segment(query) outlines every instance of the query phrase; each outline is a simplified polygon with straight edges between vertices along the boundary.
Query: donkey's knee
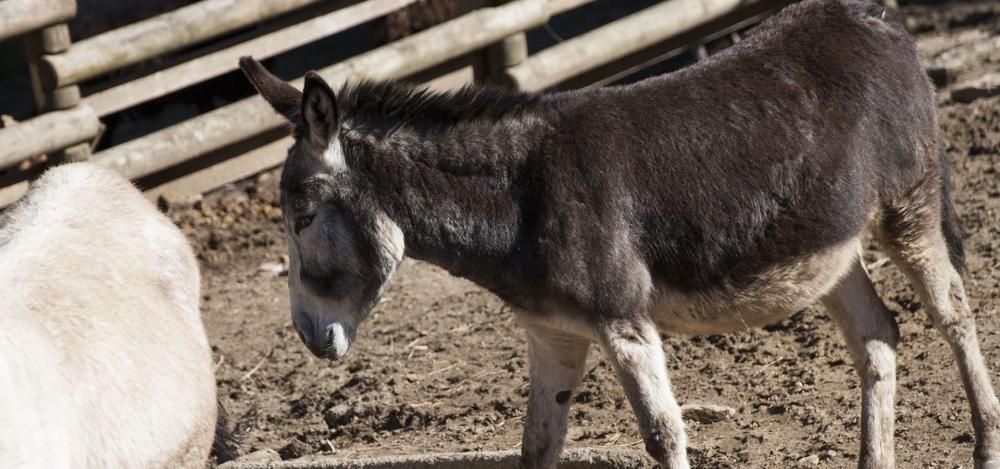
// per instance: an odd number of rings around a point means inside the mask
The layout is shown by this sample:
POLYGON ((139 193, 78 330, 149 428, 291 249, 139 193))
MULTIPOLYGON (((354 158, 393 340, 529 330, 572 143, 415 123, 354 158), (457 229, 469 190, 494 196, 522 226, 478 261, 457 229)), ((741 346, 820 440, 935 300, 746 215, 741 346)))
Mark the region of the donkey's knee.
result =
POLYGON ((950 343, 963 342, 971 340, 977 340, 975 321, 967 302, 963 281, 958 273, 952 269, 948 269, 941 275, 947 277, 930 283, 942 285, 937 290, 928 293, 939 297, 932 301, 928 308, 933 321, 950 343))
MULTIPOLYGON (((898 326, 893 320, 890 324, 886 324, 877 330, 873 330, 858 339, 856 344, 849 344, 856 371, 864 382, 874 385, 878 383, 894 383, 896 368, 896 349, 899 338, 898 326)), ((891 314, 886 310, 883 314, 891 318, 891 314)))
POLYGON ((896 361, 895 343, 888 343, 881 341, 869 341, 865 346, 865 352, 863 358, 860 357, 855 364, 858 373, 864 381, 874 383, 895 382, 896 361))

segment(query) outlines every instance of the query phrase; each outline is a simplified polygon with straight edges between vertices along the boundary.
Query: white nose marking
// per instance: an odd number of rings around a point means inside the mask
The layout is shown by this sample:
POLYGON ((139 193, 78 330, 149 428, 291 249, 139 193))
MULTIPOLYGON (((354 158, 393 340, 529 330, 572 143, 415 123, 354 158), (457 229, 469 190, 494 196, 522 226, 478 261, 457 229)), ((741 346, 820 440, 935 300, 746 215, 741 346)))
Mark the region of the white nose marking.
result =
POLYGON ((329 342, 328 354, 332 352, 334 358, 339 358, 345 355, 350 345, 350 339, 343 326, 338 323, 332 323, 327 328, 327 335, 329 342))

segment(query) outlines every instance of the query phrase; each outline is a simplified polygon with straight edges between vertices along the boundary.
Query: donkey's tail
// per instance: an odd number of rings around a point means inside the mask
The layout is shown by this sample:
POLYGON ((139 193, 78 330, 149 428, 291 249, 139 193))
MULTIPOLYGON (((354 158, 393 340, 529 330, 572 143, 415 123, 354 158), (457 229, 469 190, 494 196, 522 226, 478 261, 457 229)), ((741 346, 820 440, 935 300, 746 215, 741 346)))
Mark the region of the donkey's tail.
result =
POLYGON ((941 228, 948 249, 949 259, 955 270, 961 273, 965 272, 965 254, 962 234, 957 215, 951 197, 951 188, 950 171, 943 145, 939 150, 939 156, 941 187, 940 193, 941 201, 941 228))

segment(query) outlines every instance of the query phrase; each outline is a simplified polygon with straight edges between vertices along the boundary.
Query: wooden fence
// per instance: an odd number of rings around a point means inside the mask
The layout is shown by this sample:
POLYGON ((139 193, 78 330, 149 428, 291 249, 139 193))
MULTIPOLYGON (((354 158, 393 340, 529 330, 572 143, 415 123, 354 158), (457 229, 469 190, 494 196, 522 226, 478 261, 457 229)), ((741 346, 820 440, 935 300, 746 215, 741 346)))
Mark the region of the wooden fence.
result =
MULTIPOLYGON (((300 15, 301 20, 210 51, 127 82, 81 97, 79 84, 147 60, 207 42, 289 13, 300 12, 332 0, 206 0, 73 43, 65 23, 76 15, 75 0, 0 0, 0 40, 24 34, 38 116, 0 130, 0 170, 9 173, 0 180, 0 207, 21 196, 39 166, 39 155, 47 155, 47 161, 90 160, 114 169, 134 180, 165 173, 151 190, 154 195, 172 191, 202 192, 279 165, 289 144, 281 121, 258 96, 247 98, 92 154, 92 144, 101 131, 101 118, 235 70, 239 56, 272 57, 407 7, 418 0, 366 0, 312 16, 300 15)), ((601 85, 659 62, 691 46, 740 29, 793 0, 667 0, 528 56, 525 32, 543 26, 552 17, 584 6, 593 0, 469 0, 479 7, 460 17, 329 66, 318 71, 331 85, 361 78, 417 78, 445 88, 476 80, 527 90, 601 85), (470 68, 427 74, 445 63, 472 63, 470 68)))

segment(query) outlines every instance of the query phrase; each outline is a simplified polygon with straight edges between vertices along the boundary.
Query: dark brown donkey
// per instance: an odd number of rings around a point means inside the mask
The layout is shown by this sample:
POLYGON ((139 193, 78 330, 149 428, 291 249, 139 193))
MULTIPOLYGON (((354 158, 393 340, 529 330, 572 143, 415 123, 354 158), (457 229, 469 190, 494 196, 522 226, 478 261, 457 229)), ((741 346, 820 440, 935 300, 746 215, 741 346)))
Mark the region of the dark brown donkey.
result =
POLYGON ((741 43, 688 69, 624 86, 536 95, 477 88, 438 94, 395 82, 353 84, 335 93, 316 73, 306 75, 304 93, 277 79, 249 57, 240 65, 263 97, 293 124, 296 141, 283 168, 281 193, 291 261, 289 280, 293 321, 309 348, 320 357, 341 358, 404 255, 434 263, 485 287, 512 305, 528 334, 531 386, 523 442, 524 467, 554 468, 563 443, 571 394, 581 378, 588 349, 593 342, 609 357, 633 407, 649 453, 665 468, 687 468, 685 428, 670 385, 659 333, 717 334, 776 322, 820 300, 840 327, 863 383, 860 468, 893 468, 896 322, 875 291, 858 256, 859 240, 868 229, 918 288, 929 315, 954 350, 972 410, 976 468, 1000 468, 1000 410, 980 350, 962 282, 964 252, 947 188, 947 170, 941 157, 932 91, 910 37, 881 7, 845 0, 806 0, 765 21, 741 43))

